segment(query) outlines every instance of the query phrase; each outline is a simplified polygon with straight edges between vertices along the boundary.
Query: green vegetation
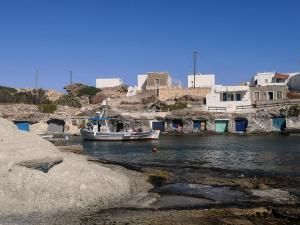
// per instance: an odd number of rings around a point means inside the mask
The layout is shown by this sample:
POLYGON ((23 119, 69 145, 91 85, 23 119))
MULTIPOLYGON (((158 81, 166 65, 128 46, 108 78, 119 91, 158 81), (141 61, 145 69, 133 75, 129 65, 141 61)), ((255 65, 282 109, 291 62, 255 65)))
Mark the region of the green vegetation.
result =
POLYGON ((96 95, 96 94, 101 90, 95 87, 89 86, 84 86, 83 88, 79 90, 76 97, 87 96, 89 97, 89 99, 96 95))
POLYGON ((20 103, 31 104, 35 104, 36 102, 44 104, 45 103, 49 103, 49 101, 46 95, 45 96, 45 91, 41 89, 36 90, 22 91, 20 91, 16 90, 18 89, 1 86, 0 87, 0 102, 3 103, 20 103))
POLYGON ((54 113, 57 109, 57 105, 53 103, 49 103, 47 104, 40 104, 38 107, 39 110, 44 113, 54 113))
POLYGON ((61 96, 58 100, 57 103, 57 104, 66 106, 77 107, 81 107, 81 105, 80 100, 76 97, 73 96, 69 94, 61 96))
POLYGON ((294 106, 290 106, 288 110, 288 116, 292 117, 296 117, 300 115, 300 105, 292 105, 294 106))
POLYGON ((187 107, 187 104, 185 103, 176 103, 172 105, 165 105, 161 107, 161 110, 166 111, 171 111, 176 110, 183 109, 187 107))

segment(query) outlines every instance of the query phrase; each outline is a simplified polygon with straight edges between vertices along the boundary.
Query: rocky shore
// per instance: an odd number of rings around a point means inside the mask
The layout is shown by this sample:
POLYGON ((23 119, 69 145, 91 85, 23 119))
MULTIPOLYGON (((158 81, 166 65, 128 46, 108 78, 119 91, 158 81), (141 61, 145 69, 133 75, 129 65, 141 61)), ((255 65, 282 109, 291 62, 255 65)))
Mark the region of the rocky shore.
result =
POLYGON ((18 131, 12 123, 4 119, 0 119, 0 200, 0 224, 84 224, 88 225, 96 224, 205 224, 297 224, 300 220, 299 200, 300 194, 300 180, 298 176, 292 177, 252 170, 236 170, 202 167, 201 163, 151 164, 119 163, 86 156, 76 144, 76 149, 61 147, 59 151, 54 145, 34 134, 18 131))
MULTIPOLYGON (((130 198, 135 192, 149 189, 151 186, 145 182, 145 177, 135 172, 131 172, 118 166, 110 167, 86 160, 85 156, 69 153, 62 152, 49 142, 36 135, 26 132, 19 131, 12 123, 4 119, 0 118, 0 200, 0 224, 11 224, 8 218, 20 218, 30 217, 33 215, 56 214, 61 212, 76 211, 83 209, 98 209, 110 206, 125 199, 130 198)), ((12 224, 18 224, 17 219, 12 224)))

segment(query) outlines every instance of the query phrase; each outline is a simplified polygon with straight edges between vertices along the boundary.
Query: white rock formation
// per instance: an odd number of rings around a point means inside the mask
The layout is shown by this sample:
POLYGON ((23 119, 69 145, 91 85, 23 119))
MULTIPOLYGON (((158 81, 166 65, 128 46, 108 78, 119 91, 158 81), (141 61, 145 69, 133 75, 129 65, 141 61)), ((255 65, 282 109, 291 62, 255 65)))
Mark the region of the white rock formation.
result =
POLYGON ((83 156, 67 153, 60 152, 57 148, 47 141, 34 134, 20 131, 10 122, 0 117, 0 216, 7 215, 32 213, 33 212, 53 212, 61 210, 76 209, 96 204, 101 206, 105 206, 129 196, 130 192, 130 181, 128 177, 121 173, 92 162, 88 162, 83 156), (17 165, 21 161, 38 159, 47 157, 59 157, 63 158, 63 162, 54 166, 46 173, 38 170, 17 165))

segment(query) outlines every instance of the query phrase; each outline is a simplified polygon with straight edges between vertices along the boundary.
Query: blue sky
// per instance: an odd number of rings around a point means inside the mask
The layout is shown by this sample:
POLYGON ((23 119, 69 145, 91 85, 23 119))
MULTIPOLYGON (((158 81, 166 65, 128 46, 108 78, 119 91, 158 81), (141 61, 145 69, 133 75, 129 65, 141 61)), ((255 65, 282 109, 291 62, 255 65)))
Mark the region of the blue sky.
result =
POLYGON ((186 75, 192 72, 192 51, 199 51, 197 72, 216 74, 218 84, 236 84, 240 82, 249 80, 252 75, 259 71, 291 72, 300 70, 300 1, 296 0, 211 0, 207 1, 195 0, 104 0, 0 0, 0 85, 20 87, 34 87, 34 72, 38 67, 40 71, 39 87, 60 89, 69 82, 68 71, 73 70, 74 81, 95 85, 95 78, 100 77, 120 76, 128 85, 137 83, 136 75, 150 71, 169 71, 174 78, 179 79, 186 85, 187 81, 186 75))

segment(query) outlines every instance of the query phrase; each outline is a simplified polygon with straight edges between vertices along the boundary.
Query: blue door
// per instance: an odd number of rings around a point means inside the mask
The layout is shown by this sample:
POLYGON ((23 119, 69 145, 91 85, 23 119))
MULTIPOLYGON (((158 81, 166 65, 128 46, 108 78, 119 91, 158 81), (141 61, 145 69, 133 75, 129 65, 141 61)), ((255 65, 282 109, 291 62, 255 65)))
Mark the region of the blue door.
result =
POLYGON ((153 121, 152 124, 152 129, 155 130, 161 130, 159 131, 164 132, 164 127, 165 125, 163 121, 153 121))
POLYGON ((14 123, 17 127, 19 130, 27 131, 28 133, 29 129, 29 122, 27 121, 14 121, 14 123))
POLYGON ((235 126, 236 132, 246 132, 246 127, 247 129, 248 122, 246 118, 238 118, 236 119, 235 120, 235 126))
POLYGON ((201 121, 199 120, 194 120, 193 123, 193 129, 198 130, 200 130, 201 126, 201 121))

